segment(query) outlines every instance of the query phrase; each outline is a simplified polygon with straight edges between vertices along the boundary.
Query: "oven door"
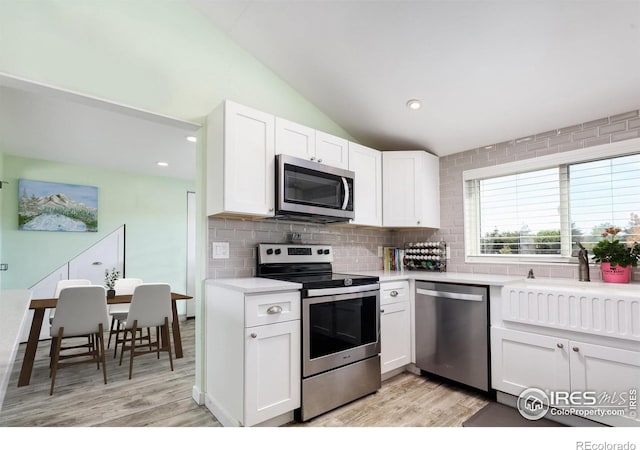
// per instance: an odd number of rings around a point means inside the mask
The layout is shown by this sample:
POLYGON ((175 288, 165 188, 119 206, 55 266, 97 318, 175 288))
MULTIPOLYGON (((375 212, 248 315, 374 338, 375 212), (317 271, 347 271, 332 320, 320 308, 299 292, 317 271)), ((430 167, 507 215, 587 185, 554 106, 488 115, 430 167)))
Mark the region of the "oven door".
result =
POLYGON ((281 154, 277 156, 277 184, 276 195, 278 214, 283 214, 293 213, 309 215, 327 216, 348 219, 354 218, 353 190, 354 178, 353 172, 281 154))
POLYGON ((379 326, 380 297, 378 288, 371 291, 302 298, 303 378, 333 369, 377 355, 380 351, 379 326))

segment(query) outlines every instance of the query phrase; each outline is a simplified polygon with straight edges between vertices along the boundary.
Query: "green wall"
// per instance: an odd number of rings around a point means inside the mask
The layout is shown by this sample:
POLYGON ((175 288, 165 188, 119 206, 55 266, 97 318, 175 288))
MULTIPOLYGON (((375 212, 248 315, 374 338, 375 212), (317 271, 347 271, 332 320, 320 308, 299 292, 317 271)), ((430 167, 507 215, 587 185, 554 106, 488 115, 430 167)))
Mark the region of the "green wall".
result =
POLYGON ((0 0, 0 71, 63 88, 187 120, 197 121, 208 115, 225 98, 352 140, 345 131, 261 63, 208 22, 206 18, 183 1, 169 0, 31 0, 0 0))
POLYGON ((2 237, 4 244, 2 251, 3 262, 8 263, 10 270, 3 273, 3 289, 15 289, 28 288, 69 260, 122 225, 126 223, 126 276, 141 278, 148 282, 169 282, 174 291, 183 292, 185 288, 186 247, 187 191, 194 190, 194 181, 142 175, 5 155, 4 160, 4 179, 10 183, 2 188, 2 237), (17 210, 18 200, 18 182, 20 178, 35 180, 98 186, 98 232, 47 232, 18 230, 17 210))

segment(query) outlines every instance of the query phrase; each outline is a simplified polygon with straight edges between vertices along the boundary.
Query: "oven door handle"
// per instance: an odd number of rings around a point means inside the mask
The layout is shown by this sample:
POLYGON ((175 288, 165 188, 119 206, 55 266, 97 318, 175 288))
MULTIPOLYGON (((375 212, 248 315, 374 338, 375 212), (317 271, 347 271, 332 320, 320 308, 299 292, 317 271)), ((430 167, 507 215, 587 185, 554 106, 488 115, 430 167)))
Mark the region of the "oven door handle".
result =
POLYGON ((312 289, 307 289, 305 297, 317 297, 344 294, 356 293, 370 291, 379 291, 379 284, 370 284, 366 285, 345 287, 330 288, 312 289))
POLYGON ((345 192, 343 203, 341 208, 342 210, 346 210, 349 200, 350 195, 350 191, 348 183, 346 178, 345 177, 341 177, 344 189, 344 194, 345 192))

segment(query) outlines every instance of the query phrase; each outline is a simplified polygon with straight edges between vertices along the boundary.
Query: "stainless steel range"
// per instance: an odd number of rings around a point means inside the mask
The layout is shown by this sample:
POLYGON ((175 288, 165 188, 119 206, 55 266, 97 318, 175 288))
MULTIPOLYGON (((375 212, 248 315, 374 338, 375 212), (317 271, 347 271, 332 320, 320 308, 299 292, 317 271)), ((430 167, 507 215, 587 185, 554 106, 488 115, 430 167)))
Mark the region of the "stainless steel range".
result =
POLYGON ((380 356, 380 302, 378 277, 336 273, 332 272, 333 250, 329 245, 287 244, 259 244, 257 276, 301 283, 303 287, 301 298, 302 304, 302 405, 296 416, 299 420, 306 421, 318 415, 378 390, 381 385, 380 356))

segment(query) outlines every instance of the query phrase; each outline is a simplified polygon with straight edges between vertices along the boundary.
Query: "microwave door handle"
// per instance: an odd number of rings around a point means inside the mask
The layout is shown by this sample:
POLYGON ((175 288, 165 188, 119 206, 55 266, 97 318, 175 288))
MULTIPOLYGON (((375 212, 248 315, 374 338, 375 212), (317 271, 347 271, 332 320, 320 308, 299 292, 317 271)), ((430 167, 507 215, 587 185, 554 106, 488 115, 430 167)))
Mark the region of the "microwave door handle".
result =
POLYGON ((341 210, 346 210, 346 208, 348 204, 350 195, 350 191, 348 183, 346 178, 345 177, 341 177, 343 184, 345 193, 343 202, 341 210))

